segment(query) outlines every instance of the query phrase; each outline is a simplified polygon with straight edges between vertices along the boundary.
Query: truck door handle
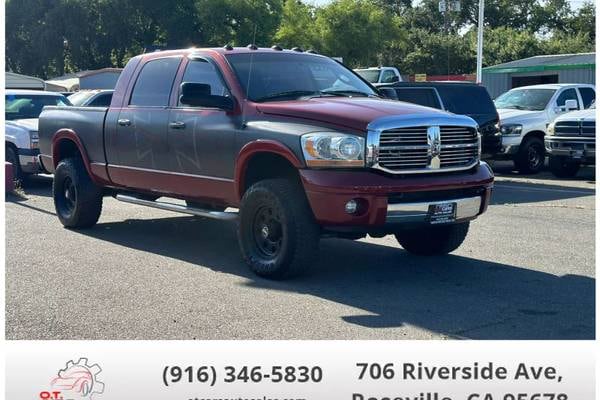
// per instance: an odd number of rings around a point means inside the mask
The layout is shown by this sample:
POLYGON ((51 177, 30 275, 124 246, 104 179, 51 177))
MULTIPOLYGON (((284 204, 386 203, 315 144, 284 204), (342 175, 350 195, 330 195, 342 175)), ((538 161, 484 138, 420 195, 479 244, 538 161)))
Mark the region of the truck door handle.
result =
POLYGON ((129 126, 131 125, 131 121, 128 119, 118 119, 118 121, 117 121, 120 126, 129 126))
POLYGON ((177 122, 173 122, 169 123, 169 127, 173 129, 185 129, 186 125, 185 123, 180 121, 175 121, 177 122))

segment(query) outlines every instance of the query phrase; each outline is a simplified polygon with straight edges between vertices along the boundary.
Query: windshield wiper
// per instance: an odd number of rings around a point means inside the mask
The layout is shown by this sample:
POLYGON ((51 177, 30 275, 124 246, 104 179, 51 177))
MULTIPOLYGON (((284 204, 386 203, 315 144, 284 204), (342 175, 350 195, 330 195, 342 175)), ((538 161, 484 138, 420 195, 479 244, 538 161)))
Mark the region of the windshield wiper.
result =
POLYGON ((271 100, 275 100, 285 98, 297 98, 314 95, 319 95, 319 92, 303 90, 295 90, 291 91, 286 91, 267 95, 254 100, 255 102, 259 102, 271 100))
POLYGON ((355 96, 374 97, 381 97, 375 94, 366 93, 361 91, 355 90, 324 90, 326 91, 322 91, 319 93, 326 94, 337 95, 349 97, 355 96))

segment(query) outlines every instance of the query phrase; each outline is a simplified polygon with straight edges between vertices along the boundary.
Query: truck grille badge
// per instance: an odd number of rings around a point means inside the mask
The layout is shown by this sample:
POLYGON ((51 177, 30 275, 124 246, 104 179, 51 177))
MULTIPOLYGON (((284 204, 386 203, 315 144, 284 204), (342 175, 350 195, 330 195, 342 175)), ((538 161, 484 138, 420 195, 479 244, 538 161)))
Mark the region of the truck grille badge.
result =
POLYGON ((440 159, 441 149, 441 131, 439 126, 432 126, 427 129, 427 142, 429 147, 428 152, 429 164, 429 168, 434 169, 439 169, 441 165, 440 159))

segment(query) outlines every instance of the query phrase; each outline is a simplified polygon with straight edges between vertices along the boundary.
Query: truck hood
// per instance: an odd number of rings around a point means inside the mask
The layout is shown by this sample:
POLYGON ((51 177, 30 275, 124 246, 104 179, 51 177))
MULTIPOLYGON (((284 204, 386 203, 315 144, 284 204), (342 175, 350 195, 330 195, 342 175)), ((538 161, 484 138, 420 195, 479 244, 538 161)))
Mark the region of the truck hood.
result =
POLYGON ((398 101, 359 97, 353 98, 328 97, 305 100, 264 103, 257 105, 259 111, 266 114, 282 116, 322 122, 341 126, 365 132, 369 123, 378 118, 389 116, 416 116, 437 114, 443 116, 451 114, 435 109, 398 101))
POLYGON ((513 123, 522 123, 522 122, 534 119, 546 119, 545 111, 531 111, 527 110, 507 109, 497 109, 498 113, 500 117, 500 124, 513 123))
POLYGON ((38 125, 39 119, 35 118, 31 118, 33 119, 22 119, 16 120, 6 121, 6 125, 11 125, 17 127, 22 128, 29 131, 38 131, 38 125))
POLYGON ((591 121, 595 121, 595 109, 585 109, 587 110, 582 110, 570 112, 562 115, 556 118, 555 121, 565 121, 576 120, 591 121))

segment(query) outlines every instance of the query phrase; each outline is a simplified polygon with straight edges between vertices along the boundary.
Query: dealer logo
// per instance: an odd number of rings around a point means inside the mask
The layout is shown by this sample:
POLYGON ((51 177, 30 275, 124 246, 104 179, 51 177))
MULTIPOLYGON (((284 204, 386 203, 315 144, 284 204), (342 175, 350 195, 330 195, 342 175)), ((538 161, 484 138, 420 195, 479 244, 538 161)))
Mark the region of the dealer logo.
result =
POLYGON ((51 391, 45 391, 40 393, 40 400, 92 400, 104 392, 104 383, 98 380, 98 376, 102 370, 98 364, 88 365, 88 358, 80 358, 76 363, 72 360, 68 361, 64 369, 59 370, 57 376, 51 380, 51 391))

